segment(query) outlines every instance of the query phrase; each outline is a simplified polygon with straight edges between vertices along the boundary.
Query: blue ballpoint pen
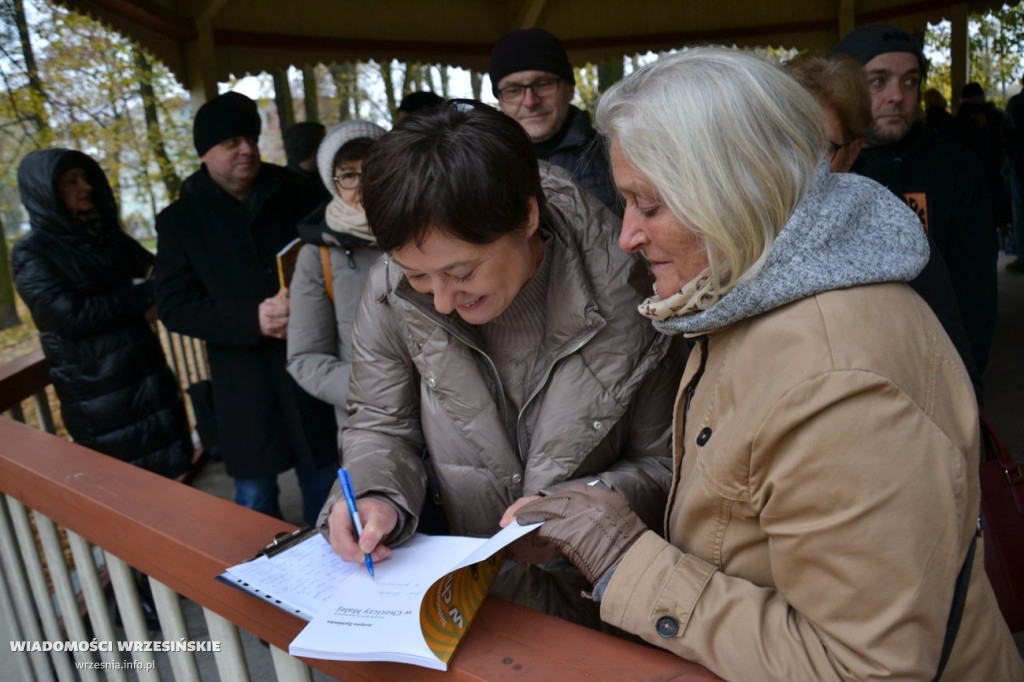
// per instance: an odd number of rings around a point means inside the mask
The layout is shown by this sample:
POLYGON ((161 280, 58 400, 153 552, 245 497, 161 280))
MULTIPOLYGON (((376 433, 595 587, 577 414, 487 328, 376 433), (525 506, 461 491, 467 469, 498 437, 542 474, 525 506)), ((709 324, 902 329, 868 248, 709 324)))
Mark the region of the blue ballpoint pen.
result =
MULTIPOLYGON (((344 468, 338 468, 338 475, 344 497, 349 510, 358 541, 362 534, 362 528, 356 506, 356 499, 350 475, 344 468)), ((364 554, 364 561, 370 576, 374 578, 374 570, 372 558, 369 554, 364 554)))

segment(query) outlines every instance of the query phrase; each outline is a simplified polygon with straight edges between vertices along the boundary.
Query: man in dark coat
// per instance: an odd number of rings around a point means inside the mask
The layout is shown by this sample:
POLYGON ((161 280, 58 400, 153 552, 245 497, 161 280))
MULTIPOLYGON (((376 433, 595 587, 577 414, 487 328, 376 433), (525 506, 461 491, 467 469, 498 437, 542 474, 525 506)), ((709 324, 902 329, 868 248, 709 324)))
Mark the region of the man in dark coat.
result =
POLYGON ((278 516, 276 475, 295 466, 303 496, 307 521, 314 520, 333 482, 337 461, 333 408, 306 395, 285 371, 288 310, 287 288, 279 290, 275 254, 296 237, 296 223, 318 204, 322 192, 283 167, 260 163, 258 144, 261 123, 254 101, 231 91, 206 102, 197 113, 193 128, 195 148, 204 165, 183 183, 180 198, 157 217, 158 247, 155 296, 160 314, 168 328, 206 341, 211 367, 215 413, 221 449, 228 473, 235 481, 237 503, 278 516))
POLYGON ((887 25, 867 25, 850 31, 832 51, 852 56, 864 66, 872 96, 873 129, 868 142, 852 170, 885 185, 913 208, 946 262, 976 367, 984 373, 994 330, 996 307, 996 235, 991 217, 989 191, 982 165, 963 147, 942 141, 919 116, 920 84, 925 73, 925 59, 917 41, 905 32, 887 25))
POLYGON ((566 169, 578 184, 596 197, 618 216, 622 217, 623 207, 612 179, 610 167, 587 112, 569 104, 575 95, 575 76, 564 47, 559 39, 543 28, 512 30, 497 41, 490 56, 489 73, 492 89, 502 111, 520 123, 534 144, 539 159, 566 169))

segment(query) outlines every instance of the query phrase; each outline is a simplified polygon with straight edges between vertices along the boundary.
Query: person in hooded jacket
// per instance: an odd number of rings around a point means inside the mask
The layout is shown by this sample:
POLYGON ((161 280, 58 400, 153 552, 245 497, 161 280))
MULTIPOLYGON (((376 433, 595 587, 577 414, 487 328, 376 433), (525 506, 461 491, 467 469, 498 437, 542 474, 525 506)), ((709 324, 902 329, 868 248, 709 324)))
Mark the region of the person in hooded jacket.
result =
POLYGON ((31 312, 60 405, 63 422, 74 442, 165 476, 176 477, 189 469, 193 449, 180 390, 149 320, 153 302, 152 271, 155 257, 120 228, 114 195, 102 170, 94 160, 81 152, 65 149, 47 149, 30 152, 19 165, 18 180, 21 199, 30 217, 31 232, 16 243, 10 256, 16 288, 31 312))
POLYGON ((362 162, 375 140, 385 133, 384 129, 368 121, 350 120, 335 126, 323 140, 316 157, 321 179, 333 195, 298 225, 298 233, 305 243, 299 254, 290 288, 290 312, 287 338, 288 372, 307 393, 334 406, 339 433, 346 421, 353 324, 361 293, 371 267, 381 254, 370 231, 361 201, 362 162), (329 269, 332 290, 327 290, 325 267, 329 269), (326 249, 328 261, 322 260, 326 249))
POLYGON ((928 306, 906 283, 927 263, 928 242, 913 211, 879 183, 853 174, 829 173, 825 117, 813 97, 775 64, 727 48, 695 48, 647 64, 601 96, 597 128, 609 137, 614 178, 627 204, 619 246, 646 255, 656 278, 656 294, 639 308, 660 332, 695 341, 674 403, 673 470, 664 536, 647 528, 620 495, 601 486, 570 485, 518 509, 519 523, 544 522, 533 537, 558 546, 591 581, 602 619, 731 680, 1023 680, 1024 667, 988 582, 979 530, 979 418, 970 381, 951 341, 928 306))

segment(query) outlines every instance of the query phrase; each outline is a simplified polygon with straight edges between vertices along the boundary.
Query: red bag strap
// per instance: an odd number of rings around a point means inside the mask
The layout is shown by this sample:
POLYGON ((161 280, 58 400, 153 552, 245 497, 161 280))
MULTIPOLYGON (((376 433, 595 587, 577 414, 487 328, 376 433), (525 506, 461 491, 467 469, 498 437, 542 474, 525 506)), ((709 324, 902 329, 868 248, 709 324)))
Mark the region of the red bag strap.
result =
POLYGON ((324 276, 326 293, 331 303, 334 304, 333 281, 333 276, 330 258, 329 248, 325 245, 320 245, 319 250, 321 263, 324 276))

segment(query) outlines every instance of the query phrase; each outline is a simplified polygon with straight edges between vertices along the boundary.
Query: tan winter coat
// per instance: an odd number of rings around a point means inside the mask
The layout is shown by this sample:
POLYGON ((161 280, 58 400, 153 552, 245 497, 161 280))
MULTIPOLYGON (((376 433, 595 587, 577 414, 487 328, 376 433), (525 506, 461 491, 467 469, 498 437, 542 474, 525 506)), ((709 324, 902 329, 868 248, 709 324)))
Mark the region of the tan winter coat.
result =
MULTIPOLYGON (((925 303, 903 284, 889 282, 821 293, 705 334, 690 356, 675 406, 673 484, 666 516, 667 541, 651 531, 629 550, 613 576, 601 605, 601 618, 730 679, 750 681, 930 680, 935 674, 959 570, 976 527, 979 507, 978 468, 979 446, 978 419, 972 389, 955 350, 925 303)), ((983 570, 983 547, 979 541, 972 570, 965 612, 943 680, 1021 680, 1024 671, 983 570)))

